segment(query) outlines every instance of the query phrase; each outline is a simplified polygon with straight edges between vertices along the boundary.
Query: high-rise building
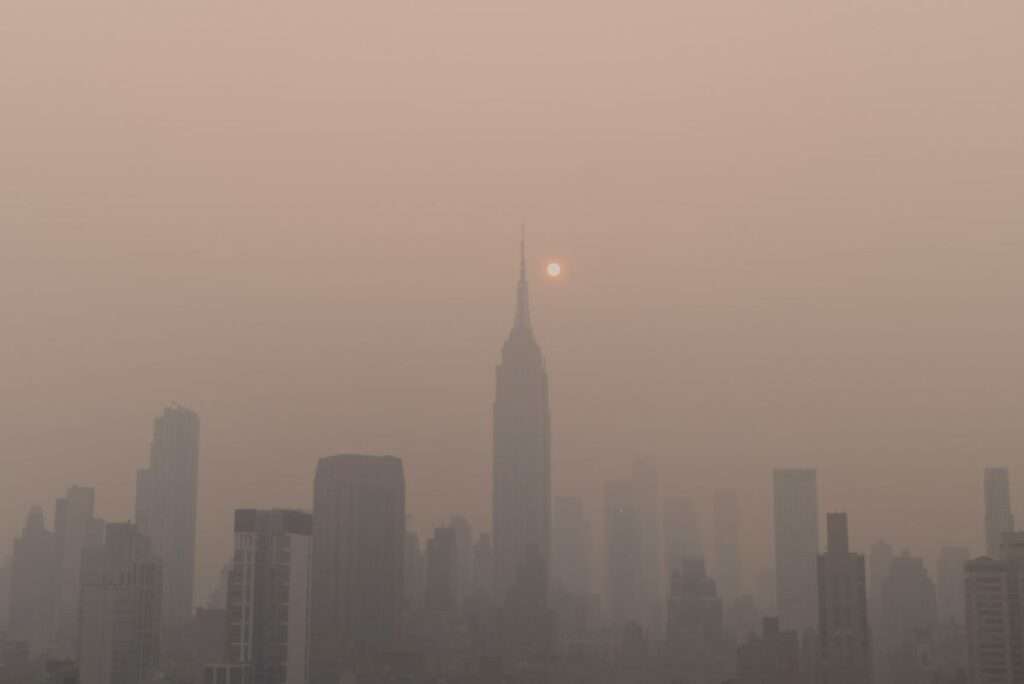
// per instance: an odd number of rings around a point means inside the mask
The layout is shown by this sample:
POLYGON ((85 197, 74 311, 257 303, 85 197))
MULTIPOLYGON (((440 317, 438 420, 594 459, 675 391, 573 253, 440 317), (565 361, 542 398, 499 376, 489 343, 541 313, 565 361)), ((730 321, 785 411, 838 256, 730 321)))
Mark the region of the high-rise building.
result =
POLYGON ((673 575, 668 599, 666 643, 671 654, 672 675, 697 684, 718 684, 725 679, 729 669, 730 647, 725 637, 723 605, 714 580, 708 577, 703 559, 686 560, 682 571, 673 575))
POLYGON ((883 584, 889 575, 892 563, 895 556, 892 546, 883 540, 879 540, 870 547, 868 557, 868 580, 869 606, 873 622, 879 620, 882 610, 882 590, 883 584))
POLYGON ((737 684, 795 684, 800 682, 800 645, 797 633, 791 630, 781 631, 778 618, 763 618, 762 636, 751 635, 745 644, 741 645, 737 651, 737 684))
POLYGON ((887 682, 914 682, 927 677, 926 667, 916 665, 914 655, 930 642, 938 620, 936 592, 934 583, 929 576, 923 560, 909 555, 906 551, 892 560, 889 573, 881 587, 881 610, 876 623, 878 649, 875 659, 887 682))
POLYGON ((309 513, 291 510, 264 510, 240 509, 235 512, 234 529, 235 552, 229 576, 226 609, 228 663, 249 665, 251 684, 305 684, 308 680, 308 655, 310 620, 310 588, 312 553, 312 517, 309 513))
POLYGON ((818 558, 819 645, 821 657, 822 684, 871 684, 873 677, 870 630, 868 621, 865 559, 863 555, 850 552, 846 513, 830 513, 827 517, 827 550, 818 558))
POLYGON ((317 465, 314 488, 313 533, 313 559, 311 593, 310 684, 336 684, 343 677, 375 668, 383 651, 392 648, 399 636, 403 591, 403 572, 405 536, 405 483, 402 461, 396 457, 348 454, 322 458, 317 465))
POLYGON ((939 618, 944 621, 952 620, 962 625, 964 621, 965 597, 964 591, 965 583, 965 567, 970 558, 970 554, 968 548, 961 546, 941 548, 938 560, 938 579, 937 594, 939 618))
POLYGON ((77 640, 81 559, 84 548, 102 545, 105 523, 94 516, 95 498, 94 488, 89 487, 71 486, 64 497, 56 500, 55 537, 57 558, 56 617, 54 657, 73 660, 77 653, 77 640))
POLYGON ((426 549, 426 563, 427 571, 426 578, 425 601, 426 607, 434 613, 445 614, 453 614, 458 607, 459 567, 457 532, 456 528, 450 526, 436 528, 432 538, 428 541, 426 549))
POLYGON ((774 543, 777 591, 777 608, 782 622, 801 633, 806 629, 816 627, 818 620, 818 593, 816 589, 817 573, 816 569, 819 545, 818 500, 816 471, 812 469, 777 469, 773 475, 774 503, 774 543))
POLYGON ((8 562, 0 563, 0 633, 6 633, 8 628, 8 624, 10 612, 10 601, 11 569, 8 562))
POLYGON ((404 559, 403 580, 406 605, 410 607, 417 607, 423 599, 426 583, 426 558, 420 544, 418 535, 413 531, 408 531, 406 535, 406 540, 404 550, 404 559))
POLYGON ((162 598, 162 580, 161 563, 152 553, 149 541, 132 523, 114 523, 106 526, 104 546, 85 548, 81 568, 79 644, 78 655, 80 684, 141 684, 150 680, 159 663, 162 598))
POLYGON ((671 577, 674 572, 682 572, 684 561, 704 558, 698 517, 690 499, 680 496, 665 497, 663 504, 663 529, 666 576, 671 577))
POLYGON ((715 538, 715 578, 724 602, 729 605, 738 598, 741 592, 741 565, 739 555, 739 516, 736 492, 732 490, 722 490, 715 492, 713 500, 713 526, 715 538))
POLYGON ((1010 495, 1009 472, 1006 467, 991 467, 985 469, 984 482, 986 547, 988 556, 994 559, 999 558, 1004 533, 1014 531, 1014 523, 1010 495))
POLYGON ((629 621, 643 626, 646 616, 645 606, 641 603, 643 578, 641 522, 636 508, 633 484, 627 479, 607 482, 605 492, 606 541, 607 563, 607 603, 610 621, 615 628, 621 628, 629 621))
POLYGON ((585 514, 582 500, 576 497, 556 497, 554 502, 552 540, 552 579, 564 590, 578 595, 589 594, 593 591, 591 572, 592 537, 591 526, 585 514))
POLYGON ((1020 651, 1019 641, 1014 639, 1018 607, 1011 600, 1011 583, 1014 578, 1009 562, 983 557, 968 562, 965 568, 966 618, 966 627, 968 658, 968 680, 970 684, 1014 684, 1019 681, 1015 666, 1015 653, 1020 651))
POLYGON ((196 524, 200 423, 197 414, 182 406, 174 405, 167 408, 155 419, 149 466, 138 471, 136 497, 136 522, 140 530, 151 541, 153 552, 163 561, 163 628, 177 628, 187 623, 192 618, 194 599, 196 524))
POLYGON ((475 575, 474 594, 482 598, 488 598, 493 595, 494 561, 494 553, 491 535, 487 533, 481 533, 473 547, 475 575))
POLYGON ((473 553, 473 528, 463 515, 457 515, 452 516, 450 527, 454 530, 455 536, 457 567, 456 603, 461 606, 470 595, 473 589, 475 571, 473 553))
POLYGON ((50 646, 53 635, 55 603, 54 599, 57 565, 54 533, 46 529, 44 515, 40 507, 32 507, 20 537, 15 540, 11 565, 9 636, 11 640, 27 643, 32 657, 46 652, 50 646))
POLYGON ((545 577, 549 571, 551 512, 551 437, 548 380, 543 354, 535 338, 531 324, 524 244, 522 248, 516 310, 512 329, 503 347, 501 361, 496 370, 496 391, 493 412, 493 526, 496 599, 504 602, 519 575, 532 573, 530 566, 539 559, 545 577))
POLYGON ((632 465, 632 492, 640 533, 640 558, 642 577, 640 587, 642 608, 641 621, 649 636, 659 637, 663 634, 665 621, 665 596, 663 576, 664 569, 661 545, 661 525, 658 466, 653 458, 637 458, 632 465))

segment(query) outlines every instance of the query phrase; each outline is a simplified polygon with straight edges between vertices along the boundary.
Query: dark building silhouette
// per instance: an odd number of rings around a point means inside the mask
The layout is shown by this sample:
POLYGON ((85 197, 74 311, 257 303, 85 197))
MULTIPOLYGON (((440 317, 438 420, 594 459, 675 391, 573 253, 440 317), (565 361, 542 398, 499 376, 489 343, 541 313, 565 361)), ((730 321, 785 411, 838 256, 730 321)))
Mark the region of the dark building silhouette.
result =
POLYGON ((92 487, 71 486, 64 497, 57 499, 56 506, 55 525, 57 564, 56 600, 57 604, 54 647, 52 655, 58 658, 73 659, 77 654, 77 645, 81 559, 84 548, 102 545, 105 523, 94 516, 95 502, 95 493, 92 487))
POLYGON ((491 534, 482 532, 473 546, 475 575, 474 595, 481 598, 489 598, 493 596, 494 560, 494 553, 491 534))
POLYGON ((891 560, 889 573, 881 585, 881 611, 875 624, 877 650, 874 656, 879 670, 884 676, 883 680, 897 684, 912 684, 930 679, 932 665, 928 662, 938 618, 935 584, 929 576, 923 560, 905 552, 891 560))
POLYGON ((937 594, 939 618, 944 621, 952 620, 962 625, 964 621, 965 599, 965 567, 970 558, 970 553, 968 548, 960 546, 941 548, 938 560, 938 577, 937 594))
POLYGON ((165 631, 185 625, 192 617, 194 598, 196 526, 200 421, 196 413, 184 407, 174 405, 167 408, 155 419, 149 467, 138 471, 136 497, 136 522, 140 531, 151 541, 153 552, 163 560, 163 620, 165 631))
POLYGON ((732 490, 720 490, 715 493, 713 501, 713 522, 715 550, 715 579, 724 602, 729 605, 738 598, 741 592, 741 567, 739 553, 739 513, 736 492, 732 490))
POLYGON ((454 614, 458 609, 459 566, 457 532, 455 527, 441 527, 435 529, 433 536, 427 543, 426 558, 427 573, 426 577, 425 602, 427 609, 435 613, 454 614))
POLYGON ((631 480, 608 481, 605 490, 606 544, 607 564, 606 568, 607 596, 607 610, 613 628, 620 629, 627 623, 643 624, 646 614, 645 608, 641 600, 643 595, 641 586, 644 580, 642 560, 642 531, 640 517, 636 509, 634 491, 631 480))
POLYGON ((461 606, 473 590, 475 569, 474 565, 473 538, 473 529, 467 519, 461 514, 457 514, 451 517, 450 526, 454 531, 455 535, 457 569, 456 586, 456 605, 461 606))
POLYGON ((153 555, 149 541, 132 523, 113 523, 107 525, 103 546, 84 549, 82 560, 80 598, 79 650, 78 657, 80 684, 144 684, 155 672, 159 663, 162 601, 162 569, 160 560, 153 555))
POLYGON ((305 684, 308 680, 308 659, 310 612, 310 588, 312 553, 312 517, 309 513, 291 510, 262 510, 242 509, 235 512, 234 532, 235 552, 229 576, 226 609, 228 663, 248 664, 252 684, 305 684))
POLYGON ((653 458, 646 457, 634 460, 632 467, 632 493, 640 535, 640 562, 642 577, 640 585, 639 608, 639 620, 649 636, 660 638, 664 630, 665 611, 664 568, 662 556, 659 478, 657 463, 653 458))
POLYGON ((532 573, 538 568, 530 567, 539 559, 542 573, 547 577, 550 548, 551 504, 551 436, 547 373, 542 352, 534 336, 531 322, 524 245, 521 258, 516 310, 512 329, 503 347, 501 361, 497 368, 493 424, 493 532, 496 600, 503 602, 519 576, 532 573))
POLYGON ((1011 562, 982 557, 969 562, 965 568, 966 622, 968 677, 969 684, 1015 684, 1022 675, 1018 668, 1021 646, 1017 637, 1019 606, 1015 601, 1011 585, 1016 576, 1011 562))
POLYGON ((593 591, 592 574, 592 532, 591 525, 585 514, 582 500, 576 497, 555 497, 552 536, 553 543, 552 554, 552 580, 567 592, 578 594, 588 594, 593 591))
MULTIPOLYGON (((704 558, 704 552, 702 544, 698 516, 689 498, 680 496, 665 497, 662 505, 663 511, 662 522, 666 576, 671 577, 673 573, 682 571, 685 560, 704 558)), ((775 590, 773 585, 772 590, 773 595, 775 590)))
POLYGON ((672 674, 694 684, 719 684, 724 681, 730 670, 730 647, 725 635, 723 605, 714 580, 708 577, 703 559, 686 560, 682 571, 673 574, 668 600, 666 642, 671 661, 672 674))
POLYGON ((801 681, 800 662, 800 646, 797 633, 791 630, 785 631, 781 630, 778 618, 764 618, 761 636, 752 635, 737 651, 737 673, 736 684, 797 684, 801 681))
POLYGON ((1004 533, 1014 531, 1014 520, 1011 503, 1009 477, 1009 470, 1004 467, 985 468, 984 482, 985 518, 984 522, 985 528, 987 555, 992 558, 999 558, 1004 533))
POLYGON ((404 554, 403 583, 405 588, 404 592, 407 608, 411 610, 417 608, 423 600, 426 585, 427 569, 425 553, 421 547, 418 535, 410 530, 406 535, 404 554))
POLYGON ((404 588, 403 575, 405 537, 405 483, 402 462, 396 457, 348 454, 321 459, 317 467, 314 487, 310 662, 310 684, 336 684, 343 676, 366 671, 369 678, 379 665, 383 653, 394 647, 399 637, 404 588))
POLYGON ((812 469, 782 469, 774 471, 774 539, 777 591, 777 608, 782 622, 801 632, 818 624, 818 593, 815 589, 817 576, 816 568, 819 546, 818 502, 816 471, 812 469))
POLYGON ((819 628, 818 634, 821 657, 822 684, 870 684, 873 680, 871 641, 867 612, 866 575, 864 555, 850 552, 846 513, 830 513, 827 517, 827 549, 818 559, 819 628))
POLYGON ((21 535, 14 543, 11 567, 9 634, 10 641, 25 642, 32 656, 36 656, 46 651, 50 646, 53 635, 55 606, 55 586, 57 570, 57 559, 54 533, 46 529, 44 516, 41 508, 35 506, 29 513, 21 535))

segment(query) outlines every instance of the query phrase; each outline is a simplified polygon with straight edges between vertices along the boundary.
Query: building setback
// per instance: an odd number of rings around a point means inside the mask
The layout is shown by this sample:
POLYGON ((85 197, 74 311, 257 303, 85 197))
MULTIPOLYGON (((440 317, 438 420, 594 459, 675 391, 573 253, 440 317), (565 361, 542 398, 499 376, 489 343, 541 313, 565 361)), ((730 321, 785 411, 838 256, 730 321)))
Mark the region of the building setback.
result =
POLYGON ((822 684, 871 684, 873 677, 871 640, 867 612, 866 571, 864 555, 849 552, 848 526, 846 513, 831 513, 827 515, 828 548, 818 559, 819 630, 822 684))
POLYGON ((347 454, 322 458, 317 465, 314 487, 312 580, 311 593, 310 684, 336 684, 342 676, 372 670, 379 664, 381 653, 393 647, 399 636, 404 587, 403 574, 405 538, 405 483, 402 462, 396 457, 347 454))
POLYGON ((78 656, 80 684, 140 684, 147 682, 156 669, 159 661, 162 599, 162 571, 160 561, 152 554, 149 540, 131 523, 107 524, 104 546, 88 548, 83 552, 81 573, 78 656))
POLYGON ((252 684, 305 684, 308 680, 310 575, 312 558, 312 515, 305 512, 289 510, 262 510, 242 509, 235 512, 234 534, 235 552, 229 576, 227 597, 228 663, 248 665, 252 684))
POLYGON ((777 606, 781 621, 800 632, 815 627, 818 621, 818 594, 815 590, 817 577, 816 566, 819 549, 818 498, 816 471, 812 469, 779 469, 773 473, 774 503, 774 540, 777 592, 777 606))
POLYGON ((163 623, 165 628, 176 628, 185 624, 192 618, 194 597, 196 522, 200 422, 197 414, 184 407, 175 405, 167 408, 155 420, 149 467, 138 470, 136 496, 136 522, 141 532, 150 539, 153 551, 164 563, 163 592, 163 623))

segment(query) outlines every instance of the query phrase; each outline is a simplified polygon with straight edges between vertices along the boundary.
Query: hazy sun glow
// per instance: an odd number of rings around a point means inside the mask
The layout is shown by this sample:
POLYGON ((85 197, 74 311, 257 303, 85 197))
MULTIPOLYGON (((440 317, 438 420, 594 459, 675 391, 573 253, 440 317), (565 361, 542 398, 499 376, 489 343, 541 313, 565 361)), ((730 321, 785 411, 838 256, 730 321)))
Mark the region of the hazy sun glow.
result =
POLYGON ((559 262, 552 262, 548 264, 546 269, 548 276, 553 278, 558 277, 561 273, 562 268, 559 262))

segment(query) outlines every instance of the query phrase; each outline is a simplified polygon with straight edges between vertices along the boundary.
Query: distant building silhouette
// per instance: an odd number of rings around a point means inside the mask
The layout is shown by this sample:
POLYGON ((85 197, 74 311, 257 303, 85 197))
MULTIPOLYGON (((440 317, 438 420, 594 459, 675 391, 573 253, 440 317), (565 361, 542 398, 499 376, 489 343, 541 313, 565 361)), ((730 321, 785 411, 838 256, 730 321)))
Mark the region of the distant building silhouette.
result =
POLYGON ((427 574, 426 578, 425 601, 426 607, 434 613, 455 614, 459 604, 459 560, 456 528, 450 526, 436 528, 432 538, 427 542, 426 559, 427 574))
POLYGON ((82 552, 86 548, 102 545, 105 523, 94 516, 95 504, 95 493, 92 487, 73 486, 68 489, 67 494, 56 501, 55 535, 58 570, 57 575, 56 598, 57 603, 55 641, 53 655, 58 658, 75 659, 78 649, 79 596, 82 552))
POLYGON ((965 567, 970 558, 970 553, 968 548, 960 546, 941 548, 938 560, 938 575, 937 594, 939 618, 944 621, 953 620, 962 625, 965 618, 965 567))
POLYGON ((14 543, 11 565, 9 636, 12 641, 27 642, 31 656, 38 656, 49 648, 53 636, 55 605, 55 585, 57 570, 57 559, 54 533, 46 529, 44 515, 41 508, 33 507, 28 516, 21 535, 14 543))
POLYGON ((715 492, 713 502, 713 524, 715 540, 715 579, 724 602, 729 605, 738 598, 741 592, 741 566, 739 552, 739 513, 736 492, 732 490, 720 490, 715 492))
POLYGON ((777 607, 781 621, 801 633, 807 628, 816 627, 818 622, 818 593, 816 589, 817 575, 816 568, 819 546, 817 475, 814 469, 777 469, 773 475, 774 503, 774 539, 777 591, 777 607))
POLYGON ((474 563, 473 542, 473 528, 465 517, 459 513, 451 517, 450 525, 455 534, 457 573, 456 582, 456 604, 460 607, 473 591, 475 570, 474 563))
MULTIPOLYGON (((684 561, 705 558, 702 544, 698 517, 690 499, 680 496, 670 496, 663 499, 663 523, 664 553, 666 569, 666 576, 670 577, 676 572, 682 572, 684 561)), ((773 585, 772 592, 776 590, 773 585)))
POLYGON ((552 579, 566 591, 577 594, 588 594, 593 591, 592 572, 592 532, 591 525, 585 514, 582 499, 575 497, 556 497, 554 503, 552 539, 552 579))
POLYGON ((984 484, 986 545, 988 557, 999 558, 1004 533, 1014 531, 1014 520, 1011 503, 1009 477, 1009 470, 1004 467, 991 467, 985 469, 984 484))
POLYGON ((404 585, 403 576, 405 537, 405 479, 401 460, 393 457, 349 454, 322 458, 317 465, 314 488, 313 531, 313 558, 311 596, 310 684, 336 684, 344 675, 376 668, 383 652, 394 647, 399 635, 404 585))
POLYGON ((873 680, 871 641, 867 612, 866 575, 864 555, 850 552, 846 513, 830 513, 827 517, 827 550, 818 557, 818 597, 820 615, 818 635, 821 655, 822 684, 870 684, 873 680))
POLYGON ((531 322, 524 244, 522 248, 516 310, 512 329, 503 347, 501 361, 497 368, 493 431, 493 528, 497 601, 503 602, 530 557, 539 559, 544 564, 543 573, 547 574, 550 549, 551 501, 551 436, 547 373, 542 352, 534 336, 531 322))
POLYGON ((881 592, 881 612, 875 626, 879 648, 875 653, 875 660, 879 671, 885 675, 885 680, 897 684, 913 684, 930 679, 930 664, 922 657, 931 648, 938 619, 937 601, 935 586, 922 559, 911 556, 906 551, 892 560, 889 573, 883 582, 881 592))
POLYGON ((665 614, 664 566, 662 557, 659 476, 657 463, 653 458, 645 457, 634 460, 632 467, 632 483, 634 502, 640 533, 640 561, 642 577, 640 585, 640 623, 645 629, 649 637, 660 638, 664 632, 665 614))
POLYGON ((797 633, 793 630, 781 631, 778 618, 764 618, 761 636, 752 635, 737 651, 737 675, 736 684, 796 684, 801 681, 800 662, 800 646, 797 633))
POLYGON ((642 561, 642 529, 632 482, 628 480, 617 480, 606 483, 605 494, 605 509, 606 527, 605 531, 607 562, 606 571, 608 613, 613 628, 620 629, 627 623, 643 624, 646 617, 646 608, 642 601, 644 575, 642 561))
POLYGON ((149 467, 138 470, 135 509, 138 528, 151 542, 153 551, 163 562, 163 622, 165 629, 181 627, 192 618, 194 601, 197 490, 198 482, 200 422, 196 413, 184 407, 175 405, 166 408, 155 420, 149 467))
POLYGON ((423 600, 426 585, 427 569, 426 557, 419 540, 417 533, 413 531, 407 531, 404 549, 404 558, 403 579, 405 600, 408 608, 413 609, 417 608, 423 600))
POLYGON ((488 598, 493 596, 494 560, 494 552, 491 534, 482 532, 473 546, 475 577, 475 588, 474 593, 477 597, 488 598))
POLYGON ((235 512, 234 531, 235 554, 230 573, 226 612, 228 643, 227 663, 248 664, 251 675, 251 684, 305 684, 308 680, 308 658, 310 630, 310 592, 312 549, 312 517, 309 513, 291 510, 264 510, 240 509, 235 512))
POLYGON ((732 655, 725 635, 723 605, 714 580, 708 577, 703 559, 686 560, 682 571, 673 575, 668 599, 666 641, 671 660, 671 669, 674 676, 696 684, 719 684, 727 676, 732 655))
POLYGON ((159 664, 162 600, 162 569, 160 560, 153 555, 149 541, 132 523, 113 523, 106 525, 104 546, 87 548, 83 551, 80 595, 81 599, 78 656, 80 684, 133 684, 147 682, 159 664))

